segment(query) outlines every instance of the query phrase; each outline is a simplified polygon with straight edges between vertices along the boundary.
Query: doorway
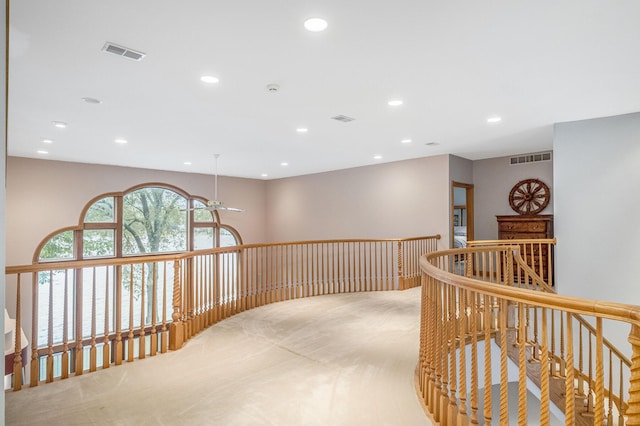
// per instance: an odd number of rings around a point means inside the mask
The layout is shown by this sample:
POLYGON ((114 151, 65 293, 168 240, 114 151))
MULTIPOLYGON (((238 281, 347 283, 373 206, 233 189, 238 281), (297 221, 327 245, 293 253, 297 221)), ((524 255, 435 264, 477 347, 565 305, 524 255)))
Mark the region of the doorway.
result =
POLYGON ((468 241, 474 240, 474 188, 473 184, 462 183, 453 181, 451 191, 451 218, 450 222, 451 238, 451 248, 461 248, 466 247, 468 241))

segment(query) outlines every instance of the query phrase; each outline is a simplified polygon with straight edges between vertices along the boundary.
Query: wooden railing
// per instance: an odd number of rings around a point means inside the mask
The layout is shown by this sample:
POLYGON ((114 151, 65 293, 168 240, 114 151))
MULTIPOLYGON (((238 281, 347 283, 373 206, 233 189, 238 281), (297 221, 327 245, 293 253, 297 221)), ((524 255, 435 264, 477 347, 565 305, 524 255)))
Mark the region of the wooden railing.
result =
MULTIPOLYGON (((520 250, 514 253, 515 258, 513 286, 552 293, 556 293, 553 283, 553 255, 557 239, 552 239, 530 239, 483 241, 469 241, 469 247, 503 246, 516 245, 520 250), (523 263, 530 268, 523 267, 523 263)), ((598 339, 595 328, 587 319, 576 313, 573 317, 576 323, 574 328, 578 334, 577 363, 579 372, 577 388, 577 402, 581 404, 582 418, 588 418, 593 412, 593 393, 596 385, 593 374, 593 350, 589 350, 598 339)), ((602 342, 604 352, 610 364, 610 369, 615 365, 619 371, 629 372, 631 363, 629 359, 624 355, 607 339, 603 337, 602 342)), ((558 349, 560 353, 551 352, 550 356, 555 360, 555 366, 562 369, 564 364, 563 355, 564 349, 561 345, 558 349)), ((611 425, 614 411, 613 402, 619 395, 606 401, 611 405, 608 410, 608 420, 611 425)), ((531 375, 530 379, 537 383, 537 375, 531 375)), ((613 386, 613 379, 608 384, 610 390, 613 386)), ((560 322, 560 328, 562 331, 563 320, 561 317, 560 322)), ((553 395, 559 402, 561 398, 557 395, 553 395)), ((618 395, 622 394, 621 388, 618 395)))
MULTIPOLYGON (((467 247, 471 248, 475 247, 496 246, 506 246, 517 245, 520 249, 520 255, 527 265, 550 287, 554 286, 553 277, 554 279, 554 256, 556 241, 555 237, 550 239, 523 239, 501 240, 473 240, 467 242, 467 247)), ((515 273, 518 277, 524 273, 518 270, 519 265, 513 265, 516 269, 515 273)))
POLYGON ((419 260, 422 255, 436 250, 438 235, 408 239, 315 241, 237 246, 186 253, 112 259, 52 262, 6 268, 7 297, 6 307, 16 319, 16 330, 29 329, 29 361, 22 358, 24 343, 18 331, 15 341, 13 391, 22 389, 22 367, 27 366, 30 386, 62 379, 181 348, 186 341, 208 326, 237 313, 266 304, 303 297, 339 293, 405 289, 419 285, 421 274, 419 260))
POLYGON ((557 295, 551 292, 549 287, 521 256, 519 245, 488 246, 480 245, 470 248, 435 252, 421 258, 423 276, 420 357, 416 372, 420 396, 439 424, 488 424, 493 420, 508 424, 510 413, 517 413, 517 418, 510 421, 525 426, 530 415, 542 424, 548 424, 553 411, 568 424, 640 425, 640 307, 557 295), (618 350, 604 338, 604 321, 631 326, 628 340, 631 346, 618 350), (527 392, 533 387, 540 397, 539 412, 532 413, 527 410, 527 392), (517 383, 517 401, 509 400, 509 382, 517 383), (493 384, 500 390, 492 392, 493 384))

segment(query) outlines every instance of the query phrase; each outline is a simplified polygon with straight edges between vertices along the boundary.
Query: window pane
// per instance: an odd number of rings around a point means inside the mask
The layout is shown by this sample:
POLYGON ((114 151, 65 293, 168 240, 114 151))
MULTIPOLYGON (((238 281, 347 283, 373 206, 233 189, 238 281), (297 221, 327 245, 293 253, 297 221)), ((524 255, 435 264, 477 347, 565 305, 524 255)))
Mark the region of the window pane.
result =
POLYGON ((162 188, 144 188, 128 194, 123 197, 123 254, 132 254, 186 251, 187 231, 187 224, 186 199, 173 191, 162 188))
POLYGON ((90 338, 92 334, 92 320, 95 315, 96 336, 104 336, 106 326, 111 333, 114 329, 115 320, 114 316, 115 312, 114 298, 115 266, 99 266, 94 268, 84 268, 82 271, 83 280, 82 301, 82 314, 83 312, 82 326, 83 338, 90 338), (92 310, 95 302, 95 312, 92 310), (95 295, 93 292, 95 287, 95 295))
POLYGON ((199 210, 194 210, 194 222, 214 222, 214 217, 212 212, 207 210, 200 210, 206 208, 206 204, 198 200, 194 200, 193 204, 195 208, 199 210))
POLYGON ((228 230, 224 228, 220 228, 220 247, 226 247, 238 245, 235 236, 228 230))
POLYGON ((153 280, 155 267, 156 307, 155 323, 159 324, 166 321, 171 322, 173 309, 173 297, 172 299, 174 277, 173 262, 161 262, 156 264, 145 264, 143 274, 142 265, 122 265, 122 281, 115 286, 121 286, 121 324, 122 330, 129 330, 130 326, 134 329, 139 329, 144 311, 145 324, 151 324, 153 320, 153 280), (145 293, 144 308, 142 304, 142 292, 145 293), (131 323, 131 312, 133 317, 133 322, 131 323), (143 286, 143 277, 145 285, 143 286))
POLYGON ((74 240, 73 231, 66 231, 52 237, 43 247, 40 253, 39 260, 51 260, 74 259, 74 240))
POLYGON ((194 249, 199 250, 213 248, 214 246, 214 237, 213 228, 194 228, 194 249))
POLYGON ((107 197, 102 199, 95 202, 87 211, 85 217, 84 222, 92 223, 101 222, 107 222, 112 223, 115 221, 114 206, 114 197, 107 197))
POLYGON ((49 344, 53 345, 61 343, 65 337, 64 333, 66 325, 66 337, 68 341, 75 341, 74 324, 74 319, 75 277, 74 270, 53 270, 51 271, 43 271, 38 273, 37 299, 38 307, 38 331, 37 344, 38 348, 45 347, 49 344), (52 307, 51 315, 53 320, 52 325, 52 341, 49 341, 49 307, 52 307), (65 293, 67 296, 67 302, 65 306, 65 293))
POLYGON ((134 329, 140 326, 140 320, 142 311, 141 304, 142 300, 141 296, 142 292, 142 265, 139 264, 135 265, 123 265, 122 270, 122 288, 121 292, 122 296, 122 308, 121 325, 123 330, 134 329))
POLYGON ((94 257, 115 256, 115 234, 113 229, 106 229, 104 230, 83 230, 83 255, 85 258, 90 257, 94 257))

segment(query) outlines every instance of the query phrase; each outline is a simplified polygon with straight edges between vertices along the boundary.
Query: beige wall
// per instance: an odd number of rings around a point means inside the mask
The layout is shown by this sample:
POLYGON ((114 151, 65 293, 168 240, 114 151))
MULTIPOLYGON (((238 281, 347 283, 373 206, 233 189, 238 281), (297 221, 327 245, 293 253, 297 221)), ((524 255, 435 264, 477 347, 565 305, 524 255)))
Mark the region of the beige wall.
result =
MULTIPOLYGON (((267 224, 269 241, 281 241, 344 238, 393 238, 448 233, 448 156, 445 155, 296 177, 269 181, 267 187, 268 211, 267 224)), ((443 241, 448 241, 443 234, 443 241)))
POLYGON ((499 157, 497 158, 474 161, 473 168, 475 219, 475 236, 476 240, 491 239, 497 239, 498 233, 496 215, 516 215, 509 205, 509 194, 514 185, 521 180, 532 178, 542 180, 551 190, 551 201, 542 214, 553 214, 553 161, 529 163, 517 165, 509 165, 509 157, 499 157))
POLYGON ((474 162, 470 160, 459 157, 454 155, 449 156, 450 169, 449 173, 451 181, 454 181, 462 183, 473 184, 473 172, 474 162))
MULTIPOLYGON (((7 189, 6 220, 9 225, 6 231, 7 249, 6 262, 11 265, 31 263, 35 248, 48 234, 63 227, 78 225, 82 208, 93 198, 107 192, 119 192, 140 184, 153 182, 170 184, 178 187, 193 195, 213 198, 213 176, 89 164, 84 164, 10 157, 7 164, 7 189)), ((221 221, 237 229, 246 243, 265 242, 265 182, 260 180, 219 177, 219 197, 228 205, 247 209, 242 213, 220 212, 221 221)))
MULTIPOLYGON (((223 177, 219 178, 219 197, 229 205, 247 209, 242 213, 221 212, 222 222, 238 229, 245 243, 340 238, 391 238, 443 234, 439 247, 448 247, 449 205, 449 156, 446 155, 271 181, 223 177)), ((165 183, 181 188, 192 195, 213 198, 213 176, 108 166, 10 157, 7 164, 6 234, 7 247, 6 262, 10 265, 30 264, 39 243, 47 236, 60 228, 77 225, 83 208, 92 199, 107 192, 120 192, 143 183, 165 183)), ((30 286, 23 286, 23 323, 26 335, 31 336, 30 305, 31 295, 30 286)), ((10 300, 15 300, 15 281, 7 287, 6 295, 10 300)), ((11 315, 15 314, 15 301, 8 308, 11 315)))
MULTIPOLYGON (((449 156, 445 155, 269 181, 224 177, 219 178, 219 196, 226 204, 244 208, 244 213, 221 213, 222 222, 238 229, 245 243, 341 238, 388 238, 407 237, 440 233, 448 242, 449 200, 449 156)), ((136 185, 154 182, 172 184, 191 194, 213 198, 213 177, 209 175, 191 174, 142 169, 9 157, 7 165, 7 199, 6 218, 9 225, 6 234, 8 248, 6 262, 11 265, 31 263, 36 246, 49 234, 61 228, 78 224, 80 213, 88 201, 102 193, 123 191, 136 185)))
MULTIPOLYGON (((192 195, 213 198, 213 176, 209 175, 178 173, 153 170, 9 157, 7 164, 6 215, 6 265, 31 264, 36 246, 47 236, 60 228, 77 225, 83 208, 93 198, 108 192, 122 192, 134 186, 146 183, 163 183, 179 187, 192 195)), ((246 243, 265 242, 265 181, 259 180, 219 177, 219 197, 228 205, 247 209, 242 213, 220 212, 221 222, 237 229, 246 243)), ((31 336, 31 286, 22 286, 23 328, 29 340, 31 336)), ((15 280, 12 276, 6 287, 5 295, 10 302, 7 308, 11 316, 15 316, 15 280)))
MULTIPOLYGON (((449 230, 450 180, 475 184, 475 239, 493 239, 497 237, 496 215, 515 214, 508 205, 508 195, 512 186, 521 179, 536 178, 543 180, 553 190, 553 166, 550 161, 514 166, 509 165, 508 157, 471 161, 455 156, 444 155, 269 181, 224 177, 219 178, 219 196, 229 205, 246 208, 242 214, 221 213, 223 222, 238 229, 246 243, 338 238, 395 238, 439 233, 443 236, 440 247, 448 246, 449 230)), ((209 198, 213 196, 213 176, 204 175, 10 157, 7 166, 7 196, 6 219, 11 226, 7 228, 7 265, 30 263, 36 246, 48 234, 62 227, 77 225, 81 210, 90 199, 105 192, 125 190, 140 183, 157 182, 173 184, 192 194, 209 198)), ((553 201, 544 212, 553 212, 553 201)))

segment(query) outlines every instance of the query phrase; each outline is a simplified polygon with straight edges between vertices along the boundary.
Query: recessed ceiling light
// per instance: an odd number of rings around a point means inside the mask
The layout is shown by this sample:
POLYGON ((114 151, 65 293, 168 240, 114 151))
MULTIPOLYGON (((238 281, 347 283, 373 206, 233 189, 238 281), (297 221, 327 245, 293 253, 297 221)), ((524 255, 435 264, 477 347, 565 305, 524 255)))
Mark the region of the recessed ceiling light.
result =
POLYGON ((393 99, 395 100, 390 100, 388 103, 389 106, 399 106, 403 104, 403 101, 399 99, 393 99))
POLYGON ((262 172, 261 177, 268 177, 268 174, 267 173, 263 173, 262 172))
POLYGON ((405 144, 410 144, 412 141, 412 139, 404 139, 400 141, 402 142, 400 143, 405 144))
POLYGON ((94 104, 100 104, 103 102, 98 99, 89 97, 84 97, 80 99, 85 103, 94 104))
POLYGON ((126 139, 118 138, 114 140, 115 143, 122 144, 126 144, 129 142, 126 139))
POLYGON ((192 165, 192 162, 188 161, 186 161, 182 164, 187 165, 192 165))
POLYGON ((37 153, 40 154, 48 154, 48 151, 44 150, 38 150, 37 153))
POLYGON ((300 127, 302 128, 298 128, 295 130, 299 133, 307 133, 309 129, 305 128, 300 127))
POLYGON ((487 123, 497 123, 501 121, 502 119, 502 118, 498 116, 494 116, 487 119, 487 123))
POLYGON ((288 163, 286 162, 281 162, 280 165, 283 166, 288 166, 288 163))
POLYGON ((59 121, 53 121, 52 124, 56 127, 61 128, 65 128, 67 127, 67 123, 59 121))
POLYGON ((325 30, 328 26, 328 25, 327 21, 321 18, 309 18, 304 22, 304 26, 308 31, 315 32, 320 32, 325 30))
POLYGON ((373 157, 375 160, 379 160, 383 158, 382 155, 376 155, 373 157))
POLYGON ((52 144, 53 142, 53 140, 49 139, 43 139, 42 142, 46 144, 52 144))
POLYGON ((205 76, 201 76, 200 80, 203 82, 211 84, 220 82, 218 81, 220 80, 216 77, 209 75, 203 75, 205 76))

